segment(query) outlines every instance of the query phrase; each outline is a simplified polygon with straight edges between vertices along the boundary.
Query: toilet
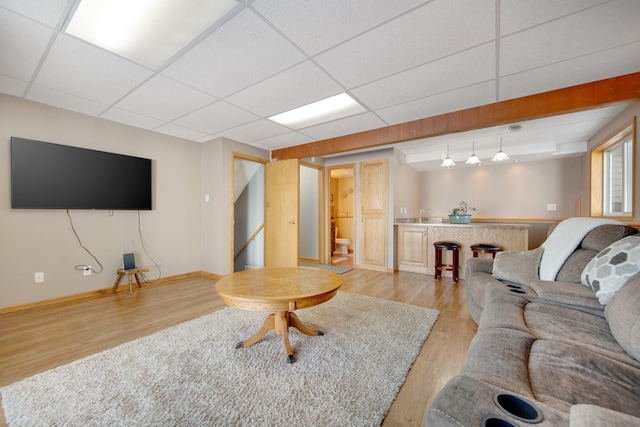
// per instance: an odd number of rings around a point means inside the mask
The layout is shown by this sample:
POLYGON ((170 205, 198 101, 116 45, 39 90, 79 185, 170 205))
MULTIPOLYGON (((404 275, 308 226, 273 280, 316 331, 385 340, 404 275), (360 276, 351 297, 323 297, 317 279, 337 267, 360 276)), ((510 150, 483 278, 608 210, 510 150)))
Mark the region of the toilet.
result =
POLYGON ((351 242, 350 243, 350 239, 342 238, 337 238, 335 239, 336 249, 336 253, 340 254, 341 255, 348 255, 348 246, 351 242))
POLYGON ((338 230, 336 226, 336 236, 335 241, 336 249, 336 253, 342 255, 348 255, 348 246, 351 242, 350 243, 350 239, 344 238, 339 238, 337 237, 338 233, 338 230))

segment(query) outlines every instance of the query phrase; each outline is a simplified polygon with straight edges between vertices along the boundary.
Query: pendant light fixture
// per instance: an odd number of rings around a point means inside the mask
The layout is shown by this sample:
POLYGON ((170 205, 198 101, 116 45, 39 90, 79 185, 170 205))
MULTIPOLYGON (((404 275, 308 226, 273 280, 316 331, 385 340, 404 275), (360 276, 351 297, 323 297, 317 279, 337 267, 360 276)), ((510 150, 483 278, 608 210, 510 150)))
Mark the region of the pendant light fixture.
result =
POLYGON ((467 159, 466 164, 475 165, 479 164, 481 162, 479 158, 475 155, 475 141, 473 141, 472 144, 472 155, 467 159))
POLYGON ((500 139, 499 151, 496 154, 492 159, 492 161, 496 161, 496 162, 508 160, 509 158, 506 153, 505 154, 502 150, 502 136, 500 139))
POLYGON ((447 153, 446 158, 445 158, 440 166, 450 168, 453 166, 455 166, 455 162, 449 157, 449 146, 447 146, 447 153))

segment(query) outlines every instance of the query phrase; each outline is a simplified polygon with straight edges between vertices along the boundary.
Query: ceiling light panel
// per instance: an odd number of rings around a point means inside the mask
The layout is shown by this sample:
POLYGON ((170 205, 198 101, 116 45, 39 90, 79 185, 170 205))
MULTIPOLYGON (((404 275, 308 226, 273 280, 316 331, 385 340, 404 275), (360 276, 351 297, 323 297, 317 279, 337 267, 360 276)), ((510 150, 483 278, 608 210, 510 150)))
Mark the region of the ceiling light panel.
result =
POLYGON ((275 122, 293 129, 300 129, 322 123, 346 117, 365 112, 367 110, 346 93, 342 93, 283 113, 268 118, 275 122))
POLYGON ((136 62, 154 69, 170 58, 210 26, 231 11, 237 4, 235 0, 180 0, 168 1, 146 0, 81 0, 66 28, 66 32, 94 44, 128 58, 136 62))

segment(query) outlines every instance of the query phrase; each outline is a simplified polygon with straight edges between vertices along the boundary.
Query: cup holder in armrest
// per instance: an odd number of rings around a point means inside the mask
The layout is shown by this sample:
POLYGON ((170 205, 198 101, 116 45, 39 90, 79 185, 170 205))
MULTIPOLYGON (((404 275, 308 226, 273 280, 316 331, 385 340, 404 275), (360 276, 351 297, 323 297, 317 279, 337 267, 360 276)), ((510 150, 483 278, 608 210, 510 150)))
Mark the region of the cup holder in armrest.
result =
POLYGON ((483 427, 516 427, 515 425, 503 419, 495 417, 486 417, 482 420, 481 425, 483 427))
POLYGON ((509 289, 509 291, 519 294, 525 294, 526 292, 520 289, 509 289))
POLYGON ((505 285, 508 287, 514 289, 522 289, 520 285, 508 284, 505 285))
POLYGON ((496 393, 493 397, 494 403, 506 414, 520 421, 528 423, 538 423, 542 421, 542 414, 531 404, 525 400, 515 395, 503 393, 496 393))

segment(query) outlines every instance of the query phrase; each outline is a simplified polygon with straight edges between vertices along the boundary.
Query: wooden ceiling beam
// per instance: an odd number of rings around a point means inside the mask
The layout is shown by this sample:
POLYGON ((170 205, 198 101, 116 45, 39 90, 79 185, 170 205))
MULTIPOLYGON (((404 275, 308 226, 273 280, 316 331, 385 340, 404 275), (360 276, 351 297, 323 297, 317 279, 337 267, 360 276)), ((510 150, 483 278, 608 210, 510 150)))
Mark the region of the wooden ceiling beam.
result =
POLYGON ((513 123, 596 108, 609 104, 640 99, 640 72, 523 97, 470 108, 376 129, 275 150, 272 151, 272 159, 277 160, 304 158, 349 152, 355 150, 373 148, 401 142, 513 123))

